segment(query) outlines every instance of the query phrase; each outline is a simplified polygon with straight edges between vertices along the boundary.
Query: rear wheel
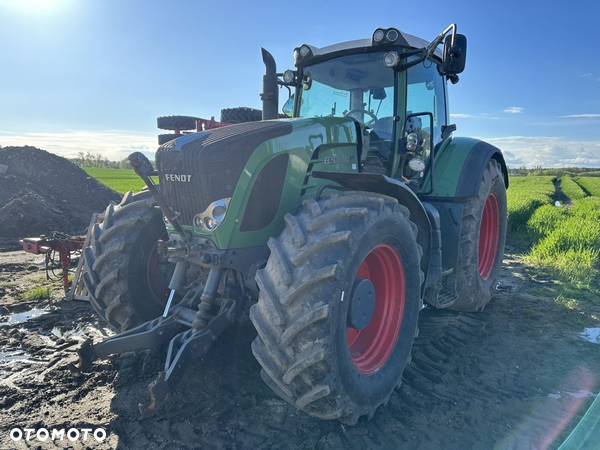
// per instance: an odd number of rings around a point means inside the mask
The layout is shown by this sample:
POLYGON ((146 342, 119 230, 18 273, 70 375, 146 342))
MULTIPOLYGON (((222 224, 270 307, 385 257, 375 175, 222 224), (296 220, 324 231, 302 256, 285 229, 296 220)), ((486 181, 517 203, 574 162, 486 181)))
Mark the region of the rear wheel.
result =
POLYGON ((265 268, 256 274, 260 291, 258 303, 251 308, 250 317, 259 335, 252 344, 253 353, 262 367, 261 376, 268 386, 282 398, 309 414, 324 419, 336 419, 352 425, 362 416, 371 417, 379 406, 387 402, 395 387, 399 384, 413 344, 421 302, 420 291, 423 278, 420 268, 421 249, 416 240, 417 228, 410 220, 408 210, 389 197, 365 192, 350 192, 327 197, 320 201, 308 200, 297 215, 285 215, 286 226, 279 238, 269 240, 270 256, 265 268))
POLYGON ((166 231, 160 210, 155 206, 153 200, 142 195, 126 195, 119 205, 110 204, 105 211, 102 223, 94 225, 89 246, 84 249, 85 273, 83 279, 91 298, 92 305, 96 311, 113 329, 121 331, 128 329, 144 321, 154 318, 162 312, 167 292, 167 286, 173 267, 159 252, 159 241, 166 238, 166 231))
POLYGON ((454 279, 456 294, 456 302, 449 308, 461 311, 481 311, 491 299, 493 287, 501 267, 505 247, 507 220, 507 202, 505 182, 499 163, 492 159, 487 164, 481 178, 478 195, 465 205, 461 229, 458 256, 454 279))

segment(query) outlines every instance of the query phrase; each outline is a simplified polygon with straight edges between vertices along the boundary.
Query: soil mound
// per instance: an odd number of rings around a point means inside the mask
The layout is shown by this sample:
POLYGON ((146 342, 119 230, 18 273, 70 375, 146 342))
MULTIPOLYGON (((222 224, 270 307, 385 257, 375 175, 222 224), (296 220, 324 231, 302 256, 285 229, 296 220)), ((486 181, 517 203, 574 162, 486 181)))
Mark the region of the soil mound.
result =
POLYGON ((87 226, 93 213, 102 211, 111 200, 118 200, 118 194, 104 186, 88 175, 77 166, 66 159, 37 148, 27 146, 0 148, 0 248, 9 248, 18 246, 18 238, 49 233, 53 231, 60 231, 72 234, 82 234, 87 226))

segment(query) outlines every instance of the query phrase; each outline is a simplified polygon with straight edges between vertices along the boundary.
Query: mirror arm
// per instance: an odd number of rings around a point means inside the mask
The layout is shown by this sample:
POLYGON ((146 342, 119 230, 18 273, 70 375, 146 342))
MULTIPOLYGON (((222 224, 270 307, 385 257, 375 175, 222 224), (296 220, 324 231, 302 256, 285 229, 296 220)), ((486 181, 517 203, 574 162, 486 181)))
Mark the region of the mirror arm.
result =
POLYGON ((451 44, 453 47, 454 43, 457 29, 456 23, 452 23, 445 29, 431 42, 427 48, 427 52, 426 57, 427 57, 434 53, 435 49, 441 44, 445 36, 450 32, 452 32, 451 44))

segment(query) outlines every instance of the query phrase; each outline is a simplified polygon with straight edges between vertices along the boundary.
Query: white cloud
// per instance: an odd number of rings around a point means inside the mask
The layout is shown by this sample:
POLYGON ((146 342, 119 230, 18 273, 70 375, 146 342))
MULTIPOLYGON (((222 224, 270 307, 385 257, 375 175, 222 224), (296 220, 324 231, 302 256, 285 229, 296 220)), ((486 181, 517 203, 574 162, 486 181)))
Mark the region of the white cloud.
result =
POLYGON ((587 72, 582 74, 581 73, 580 77, 588 80, 592 80, 600 82, 600 76, 596 76, 596 78, 592 72, 587 72))
POLYGON ((548 168, 571 167, 600 167, 600 141, 583 141, 552 137, 507 136, 509 137, 484 138, 484 140, 498 147, 503 151, 507 164, 512 167, 533 167, 542 166, 548 168))
POLYGON ((40 148, 65 157, 75 157, 79 151, 84 152, 99 153, 111 160, 120 160, 125 158, 134 151, 140 151, 152 157, 157 146, 157 138, 155 134, 112 130, 95 132, 91 131, 56 132, 37 132, 17 133, 0 130, 0 145, 4 147, 9 146, 23 146, 28 145, 40 148))
POLYGON ((562 118, 571 119, 600 119, 600 114, 596 113, 584 113, 582 114, 575 114, 559 116, 562 118))
POLYGON ((478 113, 474 114, 466 113, 450 113, 450 117, 453 119, 461 120, 466 119, 485 119, 496 120, 500 118, 489 113, 478 113))
POLYGON ((520 114, 524 112, 524 108, 519 106, 511 106, 504 109, 505 114, 506 113, 513 114, 520 114))

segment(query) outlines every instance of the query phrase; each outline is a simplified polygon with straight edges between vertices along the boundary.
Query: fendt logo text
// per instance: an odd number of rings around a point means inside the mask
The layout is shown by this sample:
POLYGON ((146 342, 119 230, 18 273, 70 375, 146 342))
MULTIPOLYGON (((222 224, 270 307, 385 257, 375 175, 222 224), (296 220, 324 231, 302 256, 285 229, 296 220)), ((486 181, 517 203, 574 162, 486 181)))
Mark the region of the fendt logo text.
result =
POLYGON ((168 181, 175 182, 173 181, 182 182, 191 182, 191 179, 192 175, 190 174, 173 174, 167 173, 163 175, 166 181, 168 181))

